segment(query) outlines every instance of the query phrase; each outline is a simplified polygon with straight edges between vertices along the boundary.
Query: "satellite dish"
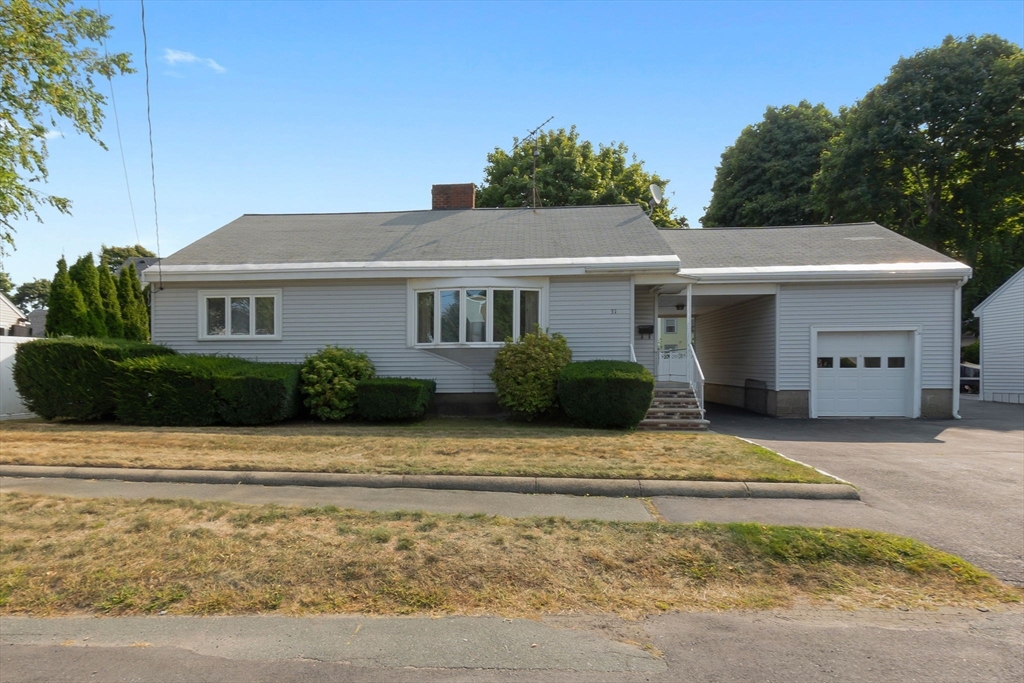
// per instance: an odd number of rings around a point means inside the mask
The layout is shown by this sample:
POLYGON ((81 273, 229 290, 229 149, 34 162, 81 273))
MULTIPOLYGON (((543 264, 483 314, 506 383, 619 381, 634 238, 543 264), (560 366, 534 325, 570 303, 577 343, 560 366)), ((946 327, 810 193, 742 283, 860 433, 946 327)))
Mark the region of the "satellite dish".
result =
POLYGON ((650 191, 652 195, 654 205, 658 205, 662 202, 663 198, 663 191, 661 187, 656 184, 650 184, 650 191))

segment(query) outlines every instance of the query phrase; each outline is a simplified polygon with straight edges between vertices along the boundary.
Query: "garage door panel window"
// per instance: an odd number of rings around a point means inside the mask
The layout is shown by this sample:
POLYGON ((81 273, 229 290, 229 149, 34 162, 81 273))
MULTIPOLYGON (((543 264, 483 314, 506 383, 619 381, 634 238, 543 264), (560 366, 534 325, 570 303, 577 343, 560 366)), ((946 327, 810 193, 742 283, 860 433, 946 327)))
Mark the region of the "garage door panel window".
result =
POLYGON ((881 368, 881 357, 869 357, 865 356, 864 359, 864 368, 881 368))
POLYGON ((817 357, 817 368, 833 368, 833 357, 817 357))
POLYGON ((905 357, 888 357, 887 368, 905 368, 905 357))
POLYGON ((839 367, 843 369, 854 369, 858 367, 858 358, 855 356, 844 356, 840 358, 840 363, 839 367))

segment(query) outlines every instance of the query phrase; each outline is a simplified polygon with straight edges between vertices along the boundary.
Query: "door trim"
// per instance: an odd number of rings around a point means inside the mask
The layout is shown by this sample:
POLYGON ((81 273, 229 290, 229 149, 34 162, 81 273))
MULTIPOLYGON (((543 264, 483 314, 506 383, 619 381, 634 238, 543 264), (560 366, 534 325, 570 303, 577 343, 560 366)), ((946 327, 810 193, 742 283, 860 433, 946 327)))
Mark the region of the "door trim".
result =
POLYGON ((816 364, 818 341, 818 333, 848 332, 852 333, 863 332, 894 332, 913 333, 912 393, 912 418, 919 418, 921 414, 921 352, 922 326, 842 326, 838 327, 828 326, 824 327, 810 326, 810 356, 808 365, 810 369, 810 388, 808 400, 809 417, 813 419, 818 418, 816 401, 817 397, 817 381, 816 364))

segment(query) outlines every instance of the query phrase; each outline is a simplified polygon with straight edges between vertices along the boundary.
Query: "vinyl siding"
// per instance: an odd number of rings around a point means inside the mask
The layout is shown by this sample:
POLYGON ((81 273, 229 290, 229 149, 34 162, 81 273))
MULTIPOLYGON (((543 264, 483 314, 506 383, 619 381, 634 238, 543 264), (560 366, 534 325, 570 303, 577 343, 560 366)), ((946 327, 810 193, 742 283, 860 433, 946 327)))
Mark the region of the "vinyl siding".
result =
POLYGON ((875 327, 911 328, 921 326, 921 385, 923 389, 948 389, 952 387, 953 370, 954 294, 955 284, 951 282, 907 283, 884 284, 862 283, 838 285, 783 285, 780 289, 778 305, 779 325, 779 390, 810 390, 810 330, 811 326, 850 329, 875 327))
POLYGON ((716 310, 695 317, 696 341, 695 350, 707 383, 743 387, 746 379, 753 379, 765 381, 769 390, 775 390, 775 301, 773 296, 764 296, 716 310))
POLYGON ((573 278, 551 278, 548 301, 548 323, 550 332, 559 332, 565 336, 573 353, 573 359, 577 361, 599 359, 630 360, 629 344, 632 338, 630 327, 630 312, 633 294, 629 277, 577 277, 573 278))
MULTIPOLYGON (((634 318, 636 326, 643 325, 657 324, 655 313, 655 304, 656 296, 649 286, 637 286, 635 290, 635 307, 634 318)), ((635 329, 632 330, 634 349, 638 362, 648 369, 652 374, 656 375, 655 357, 656 341, 656 335, 652 334, 648 338, 642 339, 635 329)))
POLYGON ((0 327, 4 330, 3 334, 7 334, 10 327, 16 323, 25 316, 20 311, 6 301, 0 301, 0 327))
MULTIPOLYGON (((300 284, 282 285, 282 340, 198 341, 198 287, 170 287, 155 293, 153 301, 153 341, 184 353, 229 354, 261 361, 298 362, 327 344, 351 347, 368 354, 381 376, 403 376, 432 379, 437 382, 439 393, 464 393, 493 391, 493 386, 487 376, 488 369, 476 368, 407 346, 407 290, 405 280, 379 280, 359 282, 300 284)), ((230 289, 265 289, 273 283, 232 283, 230 289)), ((217 288, 204 285, 201 289, 212 290, 217 288)))
POLYGON ((984 400, 1019 403, 1024 402, 1024 277, 1018 278, 985 302, 985 307, 980 316, 981 364, 981 391, 984 400))

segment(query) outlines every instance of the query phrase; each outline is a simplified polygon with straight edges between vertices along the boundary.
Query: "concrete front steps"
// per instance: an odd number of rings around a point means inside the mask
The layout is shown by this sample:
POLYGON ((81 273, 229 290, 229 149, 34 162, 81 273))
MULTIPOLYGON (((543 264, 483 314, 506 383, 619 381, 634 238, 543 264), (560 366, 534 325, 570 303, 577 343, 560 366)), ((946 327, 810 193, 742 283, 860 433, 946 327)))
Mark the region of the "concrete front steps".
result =
POLYGON ((710 423, 704 417, 704 412, 700 407, 691 386, 679 383, 669 384, 658 383, 655 388, 652 402, 645 419, 640 422, 638 429, 652 431, 673 431, 677 430, 694 431, 702 431, 707 429, 710 423))

